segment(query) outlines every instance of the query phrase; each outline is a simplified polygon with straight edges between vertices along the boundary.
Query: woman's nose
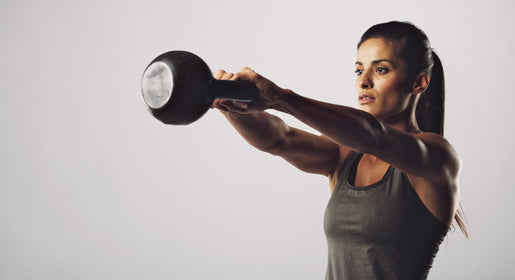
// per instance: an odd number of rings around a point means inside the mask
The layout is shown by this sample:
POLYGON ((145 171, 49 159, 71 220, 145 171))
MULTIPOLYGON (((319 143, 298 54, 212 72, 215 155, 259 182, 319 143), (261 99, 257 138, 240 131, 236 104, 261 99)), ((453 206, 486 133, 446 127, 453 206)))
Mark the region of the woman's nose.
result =
POLYGON ((374 83, 373 83, 370 75, 373 73, 370 73, 369 69, 362 71, 360 76, 359 74, 358 78, 357 83, 358 81, 358 86, 362 89, 372 88, 374 87, 374 83))
POLYGON ((373 83, 369 76, 368 77, 368 73, 364 72, 359 76, 358 81, 358 86, 363 89, 368 89, 373 87, 373 83))

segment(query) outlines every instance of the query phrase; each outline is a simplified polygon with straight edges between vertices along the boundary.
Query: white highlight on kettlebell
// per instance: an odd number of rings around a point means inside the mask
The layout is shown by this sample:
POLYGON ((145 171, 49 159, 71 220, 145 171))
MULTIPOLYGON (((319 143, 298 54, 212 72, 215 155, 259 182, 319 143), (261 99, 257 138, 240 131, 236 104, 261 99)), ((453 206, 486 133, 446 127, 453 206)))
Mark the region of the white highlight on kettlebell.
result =
POLYGON ((156 109, 163 107, 167 103, 171 97, 172 92, 173 88, 173 78, 172 71, 166 63, 161 62, 157 61, 159 62, 152 63, 145 71, 142 78, 141 84, 141 88, 144 100, 149 107, 156 109))

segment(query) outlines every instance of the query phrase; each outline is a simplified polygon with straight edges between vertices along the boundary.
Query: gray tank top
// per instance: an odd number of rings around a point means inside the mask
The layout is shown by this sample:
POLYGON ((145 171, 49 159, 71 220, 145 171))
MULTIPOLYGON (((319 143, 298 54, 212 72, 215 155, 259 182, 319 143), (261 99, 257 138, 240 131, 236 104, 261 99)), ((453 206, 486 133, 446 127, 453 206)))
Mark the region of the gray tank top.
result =
POLYGON ((383 178, 378 182, 369 186, 361 187, 353 186, 357 166, 363 154, 352 152, 347 158, 338 175, 337 183, 328 203, 324 219, 324 228, 328 244, 328 264, 326 276, 326 280, 359 279, 426 279, 440 245, 447 233, 449 228, 432 214, 425 206, 412 187, 406 174, 390 166, 383 178))

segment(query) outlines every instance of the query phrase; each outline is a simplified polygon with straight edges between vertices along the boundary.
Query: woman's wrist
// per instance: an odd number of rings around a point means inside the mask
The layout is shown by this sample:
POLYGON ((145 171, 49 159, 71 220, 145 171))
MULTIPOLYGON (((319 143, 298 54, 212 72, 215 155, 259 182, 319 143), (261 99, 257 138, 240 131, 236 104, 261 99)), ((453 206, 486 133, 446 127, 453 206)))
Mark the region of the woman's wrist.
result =
POLYGON ((267 108, 272 109, 286 113, 290 113, 289 109, 290 105, 290 104, 294 98, 298 95, 291 90, 287 89, 280 89, 280 93, 268 104, 267 108))

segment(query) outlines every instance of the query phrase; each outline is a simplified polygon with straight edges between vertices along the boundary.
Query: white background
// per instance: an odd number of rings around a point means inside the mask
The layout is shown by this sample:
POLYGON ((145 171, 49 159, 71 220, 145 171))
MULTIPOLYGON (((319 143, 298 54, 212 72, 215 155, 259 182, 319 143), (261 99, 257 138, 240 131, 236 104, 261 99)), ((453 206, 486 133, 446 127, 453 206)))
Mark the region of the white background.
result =
MULTIPOLYGON (((467 241, 459 231, 450 234, 442 245, 429 279, 507 279, 512 274, 515 246, 513 239, 514 153, 510 140, 513 136, 513 75, 515 42, 512 29, 515 23, 511 16, 515 8, 513 1, 286 1, 276 0, 246 1, 97 1, 25 1, 3 0, 0 6, 0 279, 324 279, 327 260, 327 247, 321 221, 329 195, 327 178, 298 171, 282 160, 249 147, 217 111, 210 111, 200 120, 188 126, 165 126, 147 112, 139 90, 141 74, 148 63, 160 53, 171 50, 187 50, 200 55, 213 70, 237 71, 247 65, 284 87, 311 98, 352 106, 356 105, 353 68, 359 36, 372 24, 392 20, 410 20, 425 31, 444 64, 447 85, 446 134, 462 157, 462 203, 471 225, 471 238, 467 241)), ((284 116, 289 124, 306 128, 294 120, 284 116)))

